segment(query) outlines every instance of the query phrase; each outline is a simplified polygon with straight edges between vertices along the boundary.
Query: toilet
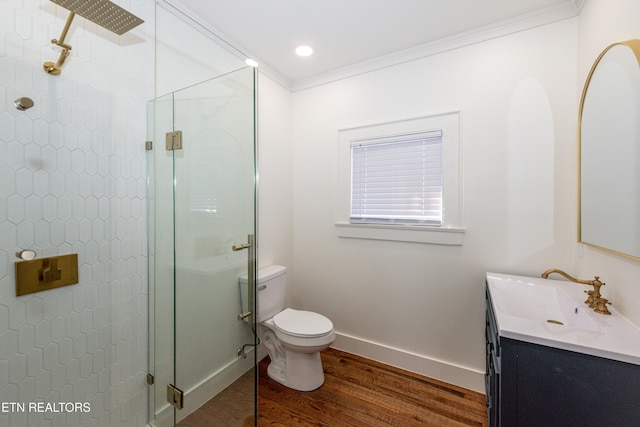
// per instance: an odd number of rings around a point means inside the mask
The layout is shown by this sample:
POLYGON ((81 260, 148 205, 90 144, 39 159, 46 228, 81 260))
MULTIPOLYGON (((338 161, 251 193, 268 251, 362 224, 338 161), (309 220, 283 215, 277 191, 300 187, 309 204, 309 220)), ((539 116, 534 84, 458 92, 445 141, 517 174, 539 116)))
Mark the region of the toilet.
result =
MULTIPOLYGON (((257 322, 261 326, 260 340, 267 350, 271 361, 267 370, 269 377, 287 387, 301 391, 310 391, 319 388, 324 382, 324 375, 319 351, 326 350, 335 339, 335 334, 332 322, 323 315, 313 312, 285 308, 286 274, 287 270, 285 266, 271 265, 258 270, 257 275, 257 322)), ((247 276, 243 275, 239 279, 244 313, 247 309, 247 276)))

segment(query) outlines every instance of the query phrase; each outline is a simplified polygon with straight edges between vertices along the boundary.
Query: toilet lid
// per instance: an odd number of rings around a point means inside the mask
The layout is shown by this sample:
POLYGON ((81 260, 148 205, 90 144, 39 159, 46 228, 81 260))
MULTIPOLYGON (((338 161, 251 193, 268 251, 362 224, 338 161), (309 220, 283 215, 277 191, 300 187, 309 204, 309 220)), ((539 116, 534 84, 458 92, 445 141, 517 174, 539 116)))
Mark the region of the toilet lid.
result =
POLYGON ((274 325, 281 331, 287 334, 300 337, 316 337, 326 335, 333 329, 333 325, 331 321, 323 315, 313 312, 296 310, 287 308, 273 317, 274 325))

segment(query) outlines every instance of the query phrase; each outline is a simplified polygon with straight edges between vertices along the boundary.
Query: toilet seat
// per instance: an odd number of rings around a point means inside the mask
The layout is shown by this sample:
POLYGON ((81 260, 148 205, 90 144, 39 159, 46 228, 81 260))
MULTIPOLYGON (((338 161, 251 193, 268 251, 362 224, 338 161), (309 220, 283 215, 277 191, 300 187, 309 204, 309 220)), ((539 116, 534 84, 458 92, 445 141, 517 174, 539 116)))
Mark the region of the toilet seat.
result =
POLYGON ((328 318, 320 314, 314 312, 290 309, 289 307, 272 317, 274 326, 281 332, 287 335, 304 338, 308 338, 321 337, 331 333, 333 330, 333 324, 328 318))

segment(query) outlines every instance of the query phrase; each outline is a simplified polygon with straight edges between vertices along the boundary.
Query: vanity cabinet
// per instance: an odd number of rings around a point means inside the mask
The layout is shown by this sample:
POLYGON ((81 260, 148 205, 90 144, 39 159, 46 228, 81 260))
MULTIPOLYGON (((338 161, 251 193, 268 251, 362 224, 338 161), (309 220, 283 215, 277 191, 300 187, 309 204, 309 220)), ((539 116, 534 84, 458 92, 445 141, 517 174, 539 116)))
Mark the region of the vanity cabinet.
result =
POLYGON ((587 426, 591 427, 640 426, 640 366, 604 358, 531 343, 500 336, 488 288, 487 291, 486 334, 486 389, 489 423, 491 427, 587 426))

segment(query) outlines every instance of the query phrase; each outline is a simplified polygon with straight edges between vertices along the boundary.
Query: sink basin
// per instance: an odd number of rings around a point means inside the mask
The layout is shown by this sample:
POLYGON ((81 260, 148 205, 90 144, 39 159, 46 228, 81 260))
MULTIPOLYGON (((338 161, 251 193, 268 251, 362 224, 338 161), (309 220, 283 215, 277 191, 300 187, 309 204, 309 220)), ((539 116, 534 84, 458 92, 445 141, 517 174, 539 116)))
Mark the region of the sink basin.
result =
POLYGON ((615 310, 615 305, 609 307, 611 315, 597 314, 584 303, 587 297, 584 291, 592 289, 588 286, 567 281, 492 273, 486 273, 486 279, 490 300, 493 307, 499 335, 503 337, 606 358, 640 365, 640 328, 631 322, 615 310))
POLYGON ((585 330, 598 331, 597 326, 588 312, 589 308, 583 303, 572 298, 563 290, 555 286, 528 281, 516 283, 505 281, 499 281, 492 286, 491 294, 495 305, 495 309, 507 315, 539 322, 545 322, 554 325, 566 326, 585 330))

